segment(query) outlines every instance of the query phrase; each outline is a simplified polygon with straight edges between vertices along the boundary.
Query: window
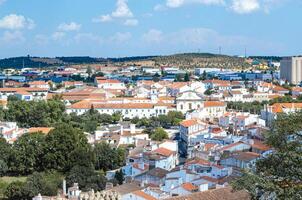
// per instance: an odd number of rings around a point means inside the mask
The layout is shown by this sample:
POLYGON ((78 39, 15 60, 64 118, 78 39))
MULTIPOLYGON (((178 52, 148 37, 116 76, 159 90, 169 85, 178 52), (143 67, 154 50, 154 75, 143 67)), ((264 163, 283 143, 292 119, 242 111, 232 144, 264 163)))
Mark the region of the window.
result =
POLYGON ((192 103, 189 103, 189 110, 192 110, 192 103))

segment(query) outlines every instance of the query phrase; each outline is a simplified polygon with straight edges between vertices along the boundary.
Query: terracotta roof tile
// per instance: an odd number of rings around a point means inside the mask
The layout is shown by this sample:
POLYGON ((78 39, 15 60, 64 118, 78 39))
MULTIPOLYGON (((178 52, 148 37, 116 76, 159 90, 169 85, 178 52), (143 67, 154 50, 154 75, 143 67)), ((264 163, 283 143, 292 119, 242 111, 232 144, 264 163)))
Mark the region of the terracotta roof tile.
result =
POLYGON ((199 122, 195 119, 191 119, 189 120, 185 120, 180 123, 181 126, 188 127, 195 125, 199 124, 197 123, 199 122))
POLYGON ((181 185, 185 190, 189 191, 193 191, 198 190, 198 187, 192 184, 192 183, 186 182, 188 183, 184 183, 181 185))
POLYGON ((217 101, 205 101, 204 103, 204 107, 222 107, 226 106, 225 102, 217 101))
POLYGON ((250 200, 251 198, 247 191, 243 191, 245 190, 237 191, 233 191, 232 188, 228 187, 227 188, 223 188, 205 191, 203 192, 197 192, 189 195, 177 197, 172 197, 167 200, 250 200))
POLYGON ((156 153, 167 157, 168 157, 172 155, 174 152, 168 149, 164 148, 159 148, 153 151, 156 153))
POLYGON ((152 196, 148 194, 147 194, 144 192, 140 190, 134 192, 132 193, 146 200, 155 200, 157 199, 152 196))

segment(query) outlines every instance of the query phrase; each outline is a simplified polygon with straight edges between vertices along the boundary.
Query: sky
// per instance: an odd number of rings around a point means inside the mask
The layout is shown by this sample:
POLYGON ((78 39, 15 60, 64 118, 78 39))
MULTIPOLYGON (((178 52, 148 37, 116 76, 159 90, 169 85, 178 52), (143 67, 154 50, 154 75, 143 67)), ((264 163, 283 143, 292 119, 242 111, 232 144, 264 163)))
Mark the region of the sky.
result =
POLYGON ((219 47, 222 54, 235 55, 244 55, 245 49, 248 55, 276 55, 281 56, 302 54, 302 0, 296 0, 0 0, 0 58, 29 55, 50 57, 61 56, 123 57, 128 56, 161 55, 189 52, 200 52, 219 53, 219 47))

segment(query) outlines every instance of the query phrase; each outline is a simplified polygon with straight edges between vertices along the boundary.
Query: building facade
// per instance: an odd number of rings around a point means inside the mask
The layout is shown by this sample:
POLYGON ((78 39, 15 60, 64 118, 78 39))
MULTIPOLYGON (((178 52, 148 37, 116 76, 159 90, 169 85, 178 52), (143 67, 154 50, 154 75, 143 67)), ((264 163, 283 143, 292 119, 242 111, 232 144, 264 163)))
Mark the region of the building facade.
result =
POLYGON ((286 57, 282 59, 281 63, 280 74, 280 78, 283 79, 284 79, 293 84, 300 84, 300 83, 302 80, 302 56, 297 56, 299 57, 286 57))

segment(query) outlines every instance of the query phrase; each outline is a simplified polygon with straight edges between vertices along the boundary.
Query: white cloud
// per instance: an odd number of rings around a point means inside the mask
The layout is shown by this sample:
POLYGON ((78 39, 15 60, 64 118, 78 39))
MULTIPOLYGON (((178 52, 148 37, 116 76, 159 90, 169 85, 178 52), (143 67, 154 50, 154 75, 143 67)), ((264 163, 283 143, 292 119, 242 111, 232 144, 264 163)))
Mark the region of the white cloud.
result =
POLYGON ((92 33, 78 33, 78 34, 74 36, 74 39, 76 43, 78 43, 85 42, 85 43, 89 41, 91 42, 100 44, 103 43, 103 38, 99 36, 92 33))
POLYGON ((5 0, 0 0, 0 5, 4 3, 5 2, 7 1, 5 0))
POLYGON ((109 22, 113 20, 111 16, 112 15, 103 15, 99 17, 93 19, 92 21, 96 23, 103 22, 109 22))
POLYGON ((116 9, 116 10, 112 12, 112 16, 114 17, 121 18, 128 18, 133 17, 133 13, 132 12, 129 8, 127 2, 127 0, 117 0, 116 9))
POLYGON ((16 44, 24 42, 26 40, 23 35, 22 32, 18 31, 5 31, 0 39, 1 43, 16 44))
POLYGON ((260 9, 260 4, 258 0, 232 0, 232 2, 231 9, 235 12, 240 14, 244 14, 251 13, 260 9))
POLYGON ((29 18, 27 18, 21 15, 11 14, 6 16, 1 19, 0 20, 0 28, 5 29, 15 30, 26 29, 30 29, 34 28, 35 24, 33 20, 29 18))
POLYGON ((167 0, 166 2, 166 6, 172 8, 177 8, 187 4, 196 4, 213 5, 223 5, 225 4, 224 0, 167 0))
POLYGON ((118 44, 123 43, 128 41, 132 38, 132 34, 129 32, 122 33, 118 32, 110 38, 110 41, 114 42, 118 44))
POLYGON ((160 43, 163 39, 163 35, 162 31, 155 29, 150 29, 148 32, 144 33, 142 37, 143 41, 147 42, 148 43, 160 43))
POLYGON ((67 31, 65 32, 70 31, 76 31, 80 30, 82 25, 80 24, 75 23, 77 22, 72 22, 68 23, 63 23, 58 26, 58 30, 61 31, 67 31))
POLYGON ((138 24, 139 23, 137 19, 127 19, 124 23, 125 26, 137 26, 138 24))
MULTIPOLYGON (((114 18, 116 19, 120 18, 121 19, 130 19, 134 17, 134 16, 132 12, 128 6, 127 2, 129 1, 127 0, 117 0, 116 7, 116 9, 110 14, 103 15, 99 17, 92 19, 92 21, 96 23, 103 22, 109 22, 114 20, 114 18)), ((134 23, 136 22, 132 21, 132 25, 134 23)), ((131 21, 130 22, 131 24, 131 21)))
POLYGON ((51 38, 55 41, 59 41, 63 39, 66 35, 66 33, 64 32, 56 32, 52 34, 51 38))
POLYGON ((44 45, 48 44, 49 40, 48 36, 41 34, 37 34, 39 35, 36 35, 34 39, 37 44, 40 45, 44 45))
POLYGON ((185 2, 185 0, 167 0, 166 4, 168 7, 175 8, 182 6, 185 2))
POLYGON ((155 11, 163 11, 167 10, 167 7, 164 5, 160 4, 156 4, 153 9, 155 11))

